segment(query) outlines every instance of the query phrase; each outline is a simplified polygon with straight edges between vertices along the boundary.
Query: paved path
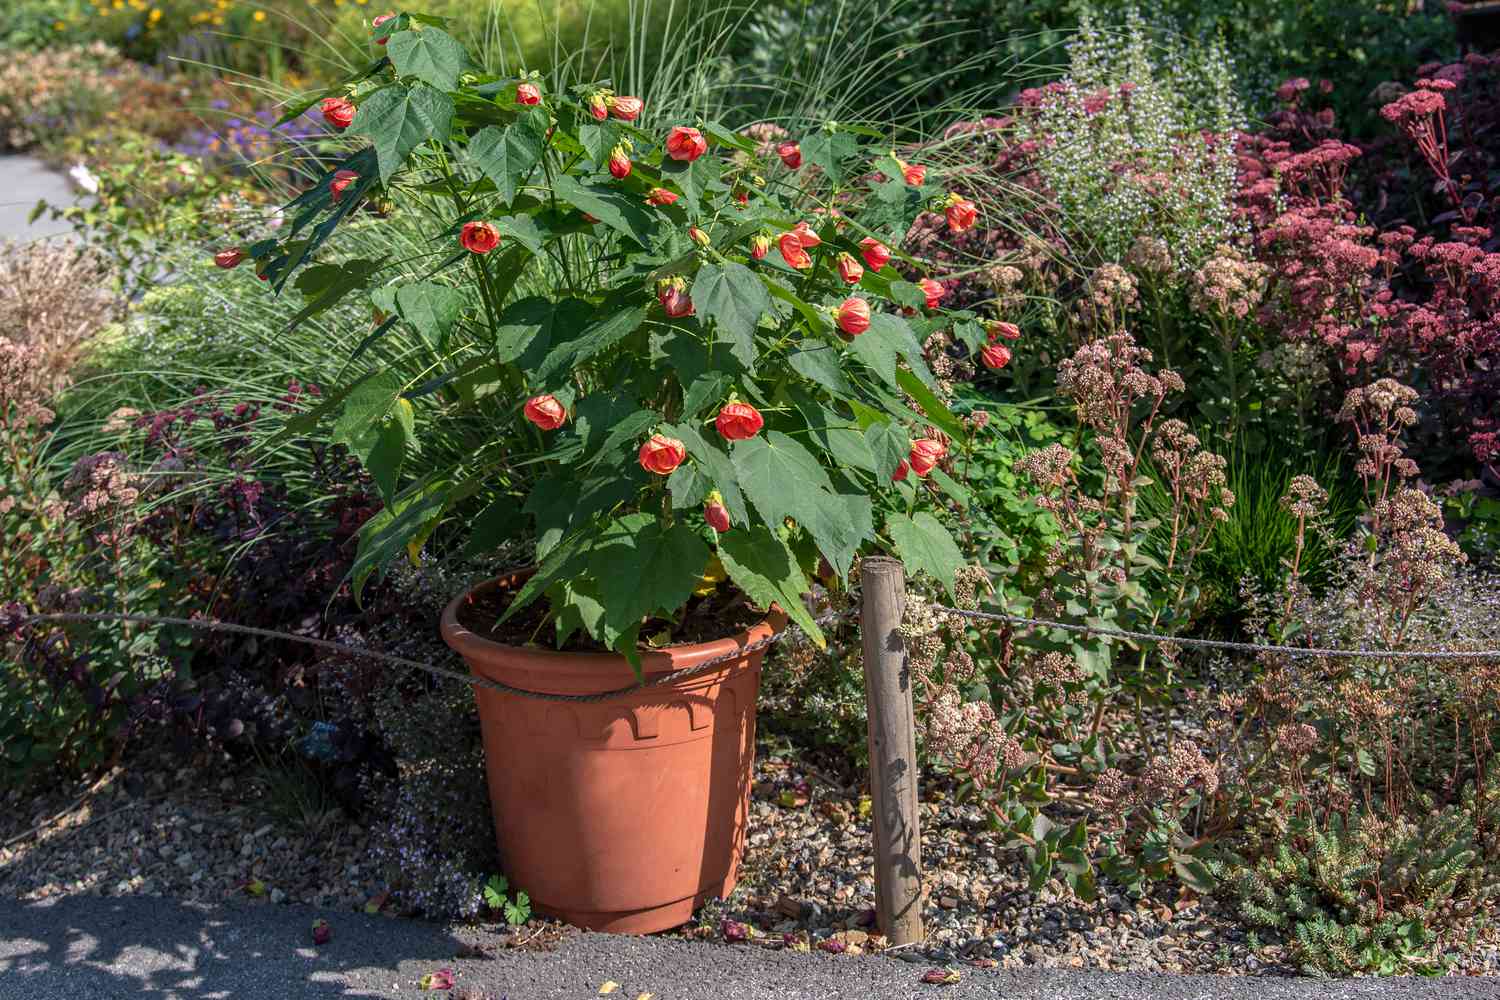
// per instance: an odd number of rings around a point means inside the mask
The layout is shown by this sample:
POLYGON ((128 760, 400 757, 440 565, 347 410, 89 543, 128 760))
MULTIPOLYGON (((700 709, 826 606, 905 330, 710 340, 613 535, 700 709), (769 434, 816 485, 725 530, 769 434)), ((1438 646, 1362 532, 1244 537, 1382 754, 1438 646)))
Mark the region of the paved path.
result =
POLYGON ((1360 980, 1332 983, 1303 979, 1262 979, 1031 971, 1006 973, 964 969, 961 984, 931 987, 917 982, 926 966, 885 958, 799 954, 662 939, 570 934, 554 952, 513 951, 494 946, 488 958, 456 959, 460 949, 497 940, 480 930, 296 906, 240 905, 206 908, 157 899, 74 897, 29 905, 0 899, 0 1000, 102 1000, 215 998, 219 1000, 300 1000, 306 998, 490 997, 494 1000, 583 1000, 597 996, 604 981, 620 983, 615 1000, 633 1000, 646 991, 657 1000, 900 1000, 912 997, 973 998, 1016 1000, 1493 1000, 1500 996, 1500 979, 1360 980), (457 976, 454 993, 423 993, 416 988, 420 976, 447 967, 457 976), (319 949, 310 945, 310 926, 319 915, 330 921, 334 940, 319 949))
POLYGON ((58 207, 72 205, 76 196, 67 178, 52 171, 33 157, 22 155, 2 155, 0 159, 0 241, 7 238, 25 241, 71 232, 71 228, 66 221, 52 221, 44 215, 34 224, 28 224, 28 216, 41 198, 58 207))

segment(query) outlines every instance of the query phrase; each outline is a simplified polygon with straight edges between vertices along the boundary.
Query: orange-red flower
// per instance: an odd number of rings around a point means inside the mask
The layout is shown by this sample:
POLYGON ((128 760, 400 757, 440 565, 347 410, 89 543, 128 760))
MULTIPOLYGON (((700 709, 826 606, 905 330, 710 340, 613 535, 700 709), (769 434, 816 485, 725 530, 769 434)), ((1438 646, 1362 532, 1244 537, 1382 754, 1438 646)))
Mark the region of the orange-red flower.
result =
POLYGON ((793 231, 782 234, 778 240, 778 247, 783 258, 789 266, 799 270, 811 268, 812 264, 811 258, 803 247, 797 233, 793 231))
POLYGON ((861 254, 866 264, 871 270, 878 271, 885 266, 891 256, 890 250, 881 242, 873 238, 866 238, 860 241, 861 254))
POLYGON ((668 135, 665 146, 668 155, 674 160, 692 162, 708 151, 706 140, 698 129, 684 126, 674 126, 668 135))
POLYGON ((851 285, 858 284, 862 277, 864 269, 851 255, 845 252, 840 254, 837 261, 837 269, 843 281, 851 285))
POLYGON ((660 475, 670 475, 686 458, 686 449, 681 441, 659 434, 654 434, 641 446, 638 456, 640 465, 647 471, 660 475))
POLYGON ((671 190, 660 187, 655 187, 650 190, 645 200, 645 204, 656 207, 668 206, 678 200, 679 195, 671 190))
POLYGON ((633 96, 614 96, 607 99, 607 104, 610 111, 616 118, 625 121, 636 121, 643 108, 643 100, 633 96))
POLYGON ((845 298, 836 311, 835 316, 838 327, 844 333, 851 336, 856 336, 866 331, 870 324, 870 308, 865 300, 856 296, 845 298))
POLYGON ((930 278, 924 278, 917 282, 925 296, 926 308, 935 309, 946 293, 944 286, 939 282, 930 278))
POLYGON ((802 162, 802 156, 799 144, 792 142, 785 142, 777 146, 777 153, 784 165, 790 169, 795 170, 799 168, 802 162))
POLYGON ((341 199, 345 190, 359 179, 359 173, 345 169, 336 171, 330 182, 331 197, 334 203, 338 203, 341 199))
POLYGON ((726 440, 744 440, 754 437, 764 425, 764 419, 758 410, 752 405, 736 401, 725 404, 716 417, 715 423, 718 431, 726 440))
POLYGON ((245 254, 240 248, 236 247, 219 251, 214 256, 214 262, 217 267, 224 269, 231 269, 235 267, 245 259, 245 254))
POLYGON ((523 409, 525 418, 542 430, 550 431, 562 426, 566 422, 567 416, 565 407, 553 395, 545 394, 533 397, 527 401, 523 409))
POLYGON ((906 459, 901 459, 895 471, 892 476, 892 481, 898 482, 903 480, 907 477, 909 469, 909 465, 906 459))
POLYGON ((919 165, 902 164, 903 174, 903 179, 908 185, 919 187, 925 182, 927 167, 919 165))
POLYGON ((919 476, 925 476, 934 468, 947 452, 946 444, 938 440, 926 438, 913 441, 909 454, 910 468, 919 476))
POLYGON ((616 145, 611 152, 608 164, 609 173, 618 180, 629 176, 633 167, 632 162, 622 145, 616 145))
POLYGON ((796 224, 792 230, 797 236, 801 245, 805 248, 814 248, 821 244, 822 240, 808 222, 802 221, 796 224))
POLYGON ((945 207, 945 215, 951 232, 956 234, 964 232, 973 227, 977 218, 977 207, 973 201, 961 197, 955 193, 950 195, 945 207))
POLYGON ((497 228, 489 222, 473 221, 464 224, 461 230, 459 241, 466 250, 476 254, 488 254, 500 244, 501 237, 497 228))
POLYGON ((516 102, 521 105, 532 106, 539 105, 541 101, 541 93, 539 88, 535 83, 523 82, 517 86, 516 102))
POLYGON ((984 347, 981 352, 981 360, 986 367, 992 370, 998 370, 1004 368, 1012 358, 1012 352, 1004 344, 992 343, 984 347))
POLYGON ((326 121, 339 130, 347 129, 353 121, 357 110, 354 104, 345 97, 330 97, 324 99, 320 105, 320 111, 326 121))
POLYGON ((679 318, 694 315, 695 308, 687 291, 686 280, 680 275, 664 278, 658 282, 658 298, 669 318, 679 318))

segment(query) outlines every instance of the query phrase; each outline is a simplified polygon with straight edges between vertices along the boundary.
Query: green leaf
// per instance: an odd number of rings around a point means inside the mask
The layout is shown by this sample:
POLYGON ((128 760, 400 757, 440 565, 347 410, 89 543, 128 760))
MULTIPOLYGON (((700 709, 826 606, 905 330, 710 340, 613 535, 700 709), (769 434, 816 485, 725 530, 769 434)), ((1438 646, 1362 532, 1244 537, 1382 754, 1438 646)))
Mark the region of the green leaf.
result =
POLYGON ((766 523, 776 527, 798 510, 810 508, 817 502, 809 496, 820 488, 832 488, 826 471, 800 443, 778 431, 771 431, 734 443, 733 461, 739 483, 766 523))
POLYGON ((587 322, 592 312, 590 305, 581 299, 569 298, 555 301, 541 296, 531 296, 511 302, 501 313, 495 328, 495 349, 499 362, 509 362, 524 357, 522 367, 533 367, 545 357, 557 339, 587 322))
POLYGON ((703 194, 715 184, 717 163, 712 157, 705 156, 691 162, 666 159, 661 166, 662 178, 672 180, 682 189, 684 196, 683 208, 691 219, 699 215, 703 194))
POLYGON ((449 479, 409 487, 403 496, 370 519, 360 529, 357 553, 350 574, 357 601, 370 576, 401 554, 411 541, 430 532, 449 504, 459 502, 475 492, 481 484, 480 480, 474 479, 456 485, 449 479))
POLYGON ((706 440, 692 424, 679 424, 667 429, 670 436, 683 441, 691 458, 703 466, 715 489, 720 491, 733 523, 737 525, 746 524, 749 520, 749 512, 739 485, 736 468, 730 456, 718 447, 706 440))
POLYGON ((518 185, 531 173, 542 158, 545 146, 546 123, 545 116, 532 111, 505 127, 487 126, 474 136, 468 146, 468 156, 485 176, 494 183, 501 200, 507 205, 514 201, 518 185))
POLYGON ((910 451, 910 438, 904 426, 892 420, 885 420, 869 426, 864 433, 864 437, 876 459, 876 472, 882 484, 889 482, 901 462, 906 459, 910 451))
POLYGON ((344 399, 341 414, 334 424, 331 439, 334 444, 345 444, 352 448, 368 447, 370 443, 360 444, 366 438, 378 432, 380 426, 390 414, 405 383, 397 372, 383 372, 359 383, 348 392, 344 399))
POLYGON ((575 339, 559 344, 548 354, 535 373, 538 379, 544 380, 556 373, 576 366, 607 350, 640 327, 648 313, 645 305, 622 309, 588 327, 575 339))
POLYGON ((951 593, 956 573, 964 564, 963 556, 948 530, 930 513, 923 511, 912 517, 897 513, 887 514, 886 526, 903 561, 909 570, 924 572, 945 586, 951 593))
POLYGON ((394 299, 401 316, 416 329, 431 346, 441 349, 465 305, 465 298, 459 290, 450 286, 427 282, 419 282, 399 286, 394 299))
POLYGON ((768 608, 774 604, 782 608, 821 649, 826 643, 825 638, 807 610, 802 597, 811 589, 794 555, 780 535, 764 525, 757 525, 732 530, 718 537, 718 555, 732 581, 758 606, 768 608))
POLYGON ((645 473, 635 466, 622 474, 610 474, 582 480, 569 470, 539 481, 527 498, 523 510, 535 516, 537 556, 543 559, 568 534, 590 523, 596 517, 635 497, 645 473))
POLYGON ((724 372, 715 372, 695 378, 684 392, 682 416, 686 419, 697 417, 710 405, 723 398, 734 381, 724 372))
POLYGON ((614 121, 598 122, 591 119, 587 119, 579 123, 578 130, 579 140, 590 160, 598 167, 602 168, 606 163, 614 146, 620 142, 620 128, 614 121))
POLYGON ((841 397, 852 395, 853 391, 842 371, 843 354, 830 344, 817 344, 806 346, 789 354, 787 360, 793 370, 820 386, 841 397))
POLYGON ((842 162, 858 152, 857 142, 852 135, 844 132, 831 133, 819 130, 801 139, 800 145, 804 159, 822 168, 832 184, 842 185, 846 178, 842 162))
POLYGON ((919 376, 923 384, 934 385, 934 381, 927 368, 920 344, 908 325, 901 317, 886 313, 876 313, 871 316, 869 330, 849 341, 851 352, 885 382, 893 388, 898 386, 898 359, 904 359, 919 376))
POLYGON ((387 184, 412 151, 427 140, 444 141, 450 136, 454 104, 447 94, 419 82, 409 88, 395 85, 379 90, 362 103, 348 133, 371 137, 376 151, 381 184, 387 184))
POLYGON ((449 34, 437 28, 425 28, 419 31, 398 31, 389 37, 387 51, 398 76, 418 78, 441 91, 454 91, 457 87, 459 76, 467 66, 468 58, 463 46, 449 34))
POLYGON ((927 385, 913 373, 908 371, 898 371, 897 376, 897 385, 917 402, 930 422, 958 441, 968 441, 969 433, 967 427, 958 419, 927 385))
POLYGON ((604 527, 589 556, 589 572, 599 592, 607 624, 622 633, 657 612, 670 617, 686 603, 698 585, 712 552, 696 531, 680 521, 667 527, 652 514, 639 513, 625 516, 604 527))
POLYGON ((615 189, 599 185, 585 185, 570 176, 563 175, 556 178, 554 186, 558 196, 580 210, 593 216, 609 227, 644 246, 649 246, 657 225, 656 219, 644 209, 643 204, 615 189))
POLYGON ((711 318, 732 343, 732 353, 748 367, 753 366, 756 356, 754 333, 763 314, 771 308, 770 296, 764 284, 747 266, 734 262, 719 264, 710 262, 703 265, 694 279, 691 291, 692 303, 702 318, 711 318))
POLYGON ((671 494, 674 509, 683 509, 695 507, 702 504, 713 487, 713 481, 694 463, 682 463, 671 475, 668 480, 668 488, 671 494))
POLYGON ((518 497, 503 494, 490 503, 468 526, 468 533, 463 552, 466 557, 471 557, 488 554, 505 542, 519 535, 523 525, 521 504, 518 497))
POLYGON ((288 324, 288 331, 294 329, 307 319, 323 312, 335 305, 349 293, 367 286, 370 280, 384 265, 384 259, 370 260, 361 258, 349 261, 341 265, 324 264, 309 268, 299 276, 295 287, 311 300, 292 317, 288 324))

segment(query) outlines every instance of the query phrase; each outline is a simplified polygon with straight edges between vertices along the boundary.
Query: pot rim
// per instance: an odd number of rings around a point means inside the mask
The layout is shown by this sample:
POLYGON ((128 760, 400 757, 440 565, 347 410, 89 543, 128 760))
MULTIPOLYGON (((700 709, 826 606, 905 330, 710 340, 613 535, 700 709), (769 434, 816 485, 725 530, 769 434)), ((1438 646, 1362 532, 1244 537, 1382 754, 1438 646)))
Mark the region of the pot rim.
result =
MULTIPOLYGON (((637 678, 623 654, 610 651, 570 651, 547 648, 508 645, 476 634, 458 621, 458 610, 476 594, 519 581, 534 571, 528 569, 498 577, 468 588, 451 600, 442 613, 440 627, 443 640, 464 658, 475 672, 535 675, 544 685, 547 678, 573 683, 586 682, 619 687, 637 678)), ((731 653, 783 631, 787 625, 787 615, 774 605, 767 616, 750 628, 730 636, 698 643, 684 643, 641 653, 642 676, 659 675, 696 666, 708 660, 731 653)), ((726 671, 740 665, 737 661, 727 661, 722 668, 726 671)))

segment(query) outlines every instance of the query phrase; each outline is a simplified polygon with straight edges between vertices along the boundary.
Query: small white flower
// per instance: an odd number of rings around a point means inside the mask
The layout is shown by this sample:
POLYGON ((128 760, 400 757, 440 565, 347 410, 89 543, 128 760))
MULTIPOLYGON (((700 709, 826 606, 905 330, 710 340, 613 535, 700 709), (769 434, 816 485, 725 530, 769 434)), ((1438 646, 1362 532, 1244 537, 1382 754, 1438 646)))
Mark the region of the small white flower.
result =
POLYGON ((99 179, 88 168, 84 163, 79 162, 69 170, 69 176, 80 189, 90 194, 96 194, 99 189, 99 179))

